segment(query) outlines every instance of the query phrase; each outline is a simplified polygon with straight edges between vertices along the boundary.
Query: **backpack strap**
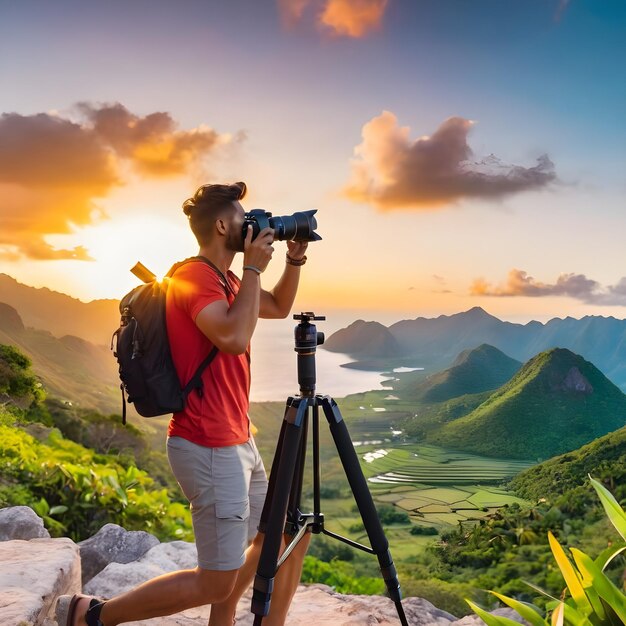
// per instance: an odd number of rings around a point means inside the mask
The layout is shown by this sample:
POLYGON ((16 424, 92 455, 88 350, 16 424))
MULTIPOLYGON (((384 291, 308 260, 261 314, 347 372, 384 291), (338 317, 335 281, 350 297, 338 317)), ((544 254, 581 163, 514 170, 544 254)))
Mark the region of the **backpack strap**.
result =
MULTIPOLYGON (((203 389, 202 375, 204 371, 217 355, 219 350, 215 345, 210 352, 197 368, 194 374, 183 390, 183 397, 185 401, 190 393, 196 388, 200 397, 202 397, 203 389)), ((184 260, 173 265, 166 275, 166 277, 171 278, 178 268, 188 263, 195 262, 202 262, 208 265, 217 273, 224 288, 227 297, 229 293, 235 295, 226 278, 219 268, 207 258, 202 256, 196 256, 184 260)), ((245 351, 249 362, 250 360, 249 352, 245 351)))
POLYGON ((208 365, 212 362, 219 352, 218 348, 214 346, 208 355, 199 366, 191 379, 187 384, 183 390, 183 394, 185 401, 190 393, 195 389, 197 389, 199 396, 202 397, 203 391, 203 383, 201 378, 202 374, 208 365))

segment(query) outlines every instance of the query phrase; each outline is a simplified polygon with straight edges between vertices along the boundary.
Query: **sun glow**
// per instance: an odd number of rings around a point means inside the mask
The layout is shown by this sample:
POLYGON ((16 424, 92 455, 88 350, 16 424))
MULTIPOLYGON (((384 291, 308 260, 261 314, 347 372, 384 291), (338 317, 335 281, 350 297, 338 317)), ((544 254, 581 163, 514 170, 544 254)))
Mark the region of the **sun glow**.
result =
MULTIPOLYGON (((131 268, 139 261, 159 278, 163 277, 174 262, 197 253, 197 244, 186 223, 180 220, 176 223, 157 215, 140 214, 126 217, 119 217, 93 227, 83 229, 71 236, 63 237, 63 246, 70 239, 78 241, 87 249, 95 260, 92 262, 72 263, 66 267, 65 272, 68 282, 73 284, 73 290, 82 294, 87 293, 93 298, 106 297, 120 297, 127 291, 138 284, 138 278, 131 273, 131 268)), ((55 285, 53 288, 63 291, 64 285, 55 285)), ((60 241, 51 242, 60 245, 60 241)))

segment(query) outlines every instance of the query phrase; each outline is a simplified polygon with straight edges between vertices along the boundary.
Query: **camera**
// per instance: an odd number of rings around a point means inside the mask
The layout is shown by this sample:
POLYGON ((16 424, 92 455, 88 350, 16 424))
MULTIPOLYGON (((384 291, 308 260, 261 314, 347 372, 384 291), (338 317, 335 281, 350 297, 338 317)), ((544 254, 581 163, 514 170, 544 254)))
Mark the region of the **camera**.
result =
POLYGON ((313 241, 317 241, 323 238, 314 232, 317 227, 317 222, 314 216, 317 211, 316 209, 301 212, 297 212, 289 216, 277 216, 273 217, 272 214, 262 209, 255 209, 245 213, 242 234, 243 241, 245 239, 249 225, 253 227, 252 240, 256 238, 261 230, 268 227, 274 230, 274 240, 313 241))

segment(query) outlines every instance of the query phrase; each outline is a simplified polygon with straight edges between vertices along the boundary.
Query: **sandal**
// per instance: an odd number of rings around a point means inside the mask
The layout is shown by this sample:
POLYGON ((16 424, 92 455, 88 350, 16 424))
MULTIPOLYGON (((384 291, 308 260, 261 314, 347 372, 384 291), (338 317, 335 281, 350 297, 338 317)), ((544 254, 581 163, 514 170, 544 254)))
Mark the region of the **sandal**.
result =
POLYGON ((93 597, 80 594, 76 594, 72 596, 66 595, 60 596, 57 602, 55 613, 58 626, 73 626, 76 615, 76 608, 80 599, 90 599, 89 606, 85 615, 85 620, 88 626, 105 626, 100 620, 100 613, 105 602, 93 597))

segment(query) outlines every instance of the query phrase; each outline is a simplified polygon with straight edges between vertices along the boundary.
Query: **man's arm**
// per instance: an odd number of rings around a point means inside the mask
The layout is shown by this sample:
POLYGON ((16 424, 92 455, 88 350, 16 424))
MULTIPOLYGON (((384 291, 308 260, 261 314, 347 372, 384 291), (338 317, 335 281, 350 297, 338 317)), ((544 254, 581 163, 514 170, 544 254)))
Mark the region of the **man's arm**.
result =
MULTIPOLYGON (((291 310, 297 291, 299 283, 301 266, 286 263, 285 268, 282 275, 274 288, 270 291, 261 290, 260 297, 260 306, 259 317, 267 319, 271 319, 286 318, 291 310)), ((304 256, 308 243, 306 242, 300 242, 287 241, 289 258, 299 262, 304 256)))
MULTIPOLYGON (((220 351, 232 354, 244 354, 254 331, 259 314, 260 304, 260 281, 258 272, 249 269, 244 271, 239 291, 230 307, 226 300, 215 301, 203 308, 197 315, 195 323, 203 333, 220 351)), ((272 253, 273 229, 265 229, 252 241, 252 229, 249 227, 244 246, 244 266, 253 266, 262 271, 268 266, 272 253)))

